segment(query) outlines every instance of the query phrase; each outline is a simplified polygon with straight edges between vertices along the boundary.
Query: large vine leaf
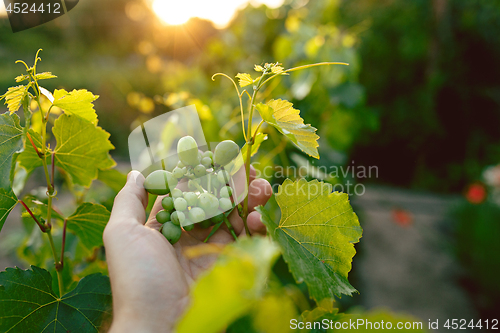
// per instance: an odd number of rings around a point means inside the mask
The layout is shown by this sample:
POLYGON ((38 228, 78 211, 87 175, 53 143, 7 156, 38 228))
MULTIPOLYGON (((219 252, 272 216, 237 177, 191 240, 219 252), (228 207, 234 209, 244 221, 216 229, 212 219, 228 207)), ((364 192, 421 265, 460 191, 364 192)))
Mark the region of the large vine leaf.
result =
POLYGON ((273 126, 284 135, 288 137, 296 146, 309 155, 315 158, 319 159, 319 154, 317 149, 318 145, 317 141, 319 137, 316 133, 316 129, 309 124, 305 125, 303 119, 299 116, 300 111, 293 108, 293 104, 286 100, 277 99, 279 100, 270 100, 265 104, 259 103, 256 107, 264 121, 273 126))
POLYGON ((78 116, 91 122, 94 124, 97 124, 97 115, 93 106, 94 106, 92 102, 96 100, 99 96, 95 95, 88 91, 84 89, 78 90, 74 90, 69 93, 63 89, 58 90, 56 89, 53 95, 54 98, 53 105, 61 108, 65 113, 78 116))
POLYGON ((0 115, 0 188, 7 189, 11 189, 11 174, 13 158, 14 154, 22 150, 23 146, 22 133, 23 135, 23 129, 20 125, 20 120, 17 114, 10 114, 7 112, 0 115))
POLYGON ((89 249, 103 245, 102 236, 105 227, 110 217, 110 213, 104 206, 97 204, 87 202, 80 205, 75 212, 67 218, 67 229, 75 233, 80 239, 85 247, 89 249))
POLYGON ((8 216, 18 202, 18 200, 16 196, 12 190, 5 190, 7 189, 0 188, 0 232, 8 216))
POLYGON ((7 106, 11 114, 19 109, 22 103, 22 101, 24 97, 28 90, 29 86, 19 85, 21 86, 12 87, 8 88, 8 91, 4 94, 0 96, 0 100, 4 98, 5 98, 5 103, 7 106))
POLYGON ((93 332, 98 333, 104 315, 109 313, 111 305, 111 291, 108 277, 98 274, 88 275, 80 281, 74 290, 59 298, 51 288, 52 278, 49 272, 36 266, 32 266, 27 270, 22 270, 18 268, 7 268, 6 271, 0 273, 0 332, 10 333, 18 332, 29 333, 52 332, 56 333, 77 332, 93 332))
MULTIPOLYGON (((35 169, 43 165, 42 160, 38 155, 32 145, 29 139, 26 139, 24 151, 19 155, 17 159, 22 167, 26 169, 27 173, 29 174, 35 169)), ((40 153, 42 152, 42 139, 40 134, 29 128, 28 133, 40 153)), ((50 149, 46 149, 45 156, 47 163, 50 164, 50 160, 49 157, 51 153, 50 149)))
MULTIPOLYGON (((101 128, 79 117, 63 114, 55 122, 53 129, 53 133, 56 139, 57 143, 55 150, 55 163, 70 174, 74 183, 87 187, 91 185, 92 180, 97 179, 97 170, 103 166, 103 161, 110 161, 115 164, 110 158, 108 152, 115 147, 108 140, 110 135, 101 128)), ((106 162, 106 167, 114 166, 110 162, 106 162)))
POLYGON ((288 179, 279 187, 276 200, 281 210, 281 219, 278 225, 270 218, 268 212, 262 207, 256 208, 262 215, 262 221, 267 227, 274 240, 279 243, 282 249, 283 256, 296 280, 307 284, 311 297, 318 302, 323 299, 330 298, 343 294, 350 295, 356 291, 349 283, 347 277, 351 267, 351 261, 356 252, 353 243, 358 242, 362 232, 358 219, 349 203, 347 194, 336 192, 331 193, 331 185, 315 180, 308 182, 302 179, 295 183, 288 179))
POLYGON ((272 265, 279 255, 278 248, 269 239, 260 237, 245 238, 238 242, 225 247, 212 269, 199 278, 191 290, 191 304, 178 324, 176 332, 181 333, 193 333, 200 332, 205 333, 220 332, 230 323, 247 312, 255 305, 262 295, 272 265))

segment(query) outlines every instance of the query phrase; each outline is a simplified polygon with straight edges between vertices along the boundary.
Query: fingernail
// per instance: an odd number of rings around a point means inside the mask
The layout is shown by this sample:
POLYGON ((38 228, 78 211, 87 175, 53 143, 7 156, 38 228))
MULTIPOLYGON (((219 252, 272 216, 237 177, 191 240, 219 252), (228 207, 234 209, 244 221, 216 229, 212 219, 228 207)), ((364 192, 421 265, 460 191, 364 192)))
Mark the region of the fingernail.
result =
POLYGON ((133 170, 129 172, 127 176, 127 182, 132 182, 136 183, 137 181, 138 174, 141 174, 138 172, 139 171, 133 170))

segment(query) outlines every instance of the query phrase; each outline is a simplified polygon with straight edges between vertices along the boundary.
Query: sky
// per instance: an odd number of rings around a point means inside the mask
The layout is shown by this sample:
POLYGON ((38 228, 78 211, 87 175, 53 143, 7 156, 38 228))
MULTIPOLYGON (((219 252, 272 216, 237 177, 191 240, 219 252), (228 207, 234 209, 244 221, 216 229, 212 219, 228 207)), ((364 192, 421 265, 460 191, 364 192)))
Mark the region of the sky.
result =
MULTIPOLYGON (((197 17, 210 20, 218 27, 222 28, 226 26, 234 15, 237 10, 245 6, 249 3, 256 5, 265 4, 271 8, 275 8, 281 6, 285 0, 195 0, 145 0, 150 3, 157 16, 166 24, 180 24, 185 23, 190 17, 197 17)), ((6 16, 4 2, 0 0, 0 17, 6 16)))

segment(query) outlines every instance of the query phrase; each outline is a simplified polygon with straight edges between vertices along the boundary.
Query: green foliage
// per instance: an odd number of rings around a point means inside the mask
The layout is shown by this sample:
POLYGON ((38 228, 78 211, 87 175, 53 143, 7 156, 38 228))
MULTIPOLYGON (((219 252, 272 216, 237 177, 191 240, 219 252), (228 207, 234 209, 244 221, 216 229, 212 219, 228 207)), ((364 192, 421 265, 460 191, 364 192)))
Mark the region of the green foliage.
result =
POLYGON ((318 302, 325 298, 331 298, 343 294, 350 295, 356 291, 347 280, 347 275, 351 268, 351 261, 355 251, 353 243, 358 242, 362 232, 358 219, 349 203, 347 194, 335 192, 331 193, 331 185, 314 180, 310 182, 303 180, 293 182, 287 179, 280 187, 276 196, 276 200, 281 210, 282 214, 280 222, 276 224, 270 217, 268 212, 261 206, 257 209, 262 215, 262 221, 267 227, 273 239, 280 244, 285 260, 289 265, 291 271, 297 281, 303 281, 308 285, 310 296, 318 302))
MULTIPOLYGON (((106 208, 96 203, 83 202, 86 193, 79 186, 89 187, 98 176, 98 169, 107 169, 115 165, 108 152, 114 148, 109 141, 109 134, 97 126, 97 117, 92 102, 98 97, 85 90, 75 90, 70 93, 60 90, 55 91, 55 100, 48 90, 39 86, 38 80, 55 78, 50 72, 36 74, 37 53, 34 67, 29 67, 23 62, 28 73, 16 77, 17 82, 29 80, 26 85, 11 88, 0 98, 5 98, 10 112, 0 115, 0 186, 0 230, 15 205, 19 202, 11 187, 21 196, 23 205, 22 220, 26 234, 17 251, 21 259, 47 268, 48 270, 32 266, 32 270, 8 269, 0 274, 0 331, 40 332, 49 330, 56 332, 78 331, 97 332, 104 315, 110 310, 111 298, 108 278, 100 274, 88 275, 92 273, 106 271, 102 266, 102 260, 94 249, 102 246, 102 234, 110 214, 106 208), (56 173, 61 173, 66 186, 75 196, 75 200, 79 205, 74 214, 65 219, 62 212, 56 207, 57 190, 56 173), (25 183, 37 167, 43 167, 45 189, 32 191, 29 195, 22 196, 25 183), (18 115, 13 113, 23 106, 24 128, 20 123, 18 115), (52 113, 53 107, 61 107, 66 114, 52 113), (30 108, 32 100, 39 110, 34 115, 30 108), (57 141, 56 147, 51 149, 50 141, 52 137, 57 141), (77 234, 78 238, 66 233, 66 229, 77 234), (82 273, 86 276, 76 285, 82 273), (52 288, 60 290, 57 296, 52 288), (46 235, 48 242, 44 242, 46 235)), ((119 173, 107 170, 110 179, 106 181, 116 189, 123 181, 119 173)))
POLYGON ((110 213, 104 206, 97 204, 87 202, 80 205, 74 213, 66 219, 67 221, 67 229, 75 233, 81 240, 84 246, 90 250, 96 247, 103 245, 102 236, 105 227, 110 217, 110 213))
POLYGON ((33 265, 30 270, 22 270, 18 268, 9 268, 0 274, 0 330, 4 332, 13 331, 18 332, 35 333, 48 331, 57 332, 99 332, 103 314, 109 314, 111 302, 109 279, 101 274, 90 275, 82 279, 74 290, 59 298, 51 288, 52 278, 49 272, 33 265))
POLYGON ((291 103, 285 100, 277 99, 279 100, 271 100, 264 104, 261 103, 256 106, 263 120, 277 129, 284 135, 288 137, 291 141, 310 156, 319 159, 319 154, 317 150, 318 145, 317 141, 320 137, 316 135, 316 129, 310 125, 305 125, 303 120, 299 115, 300 111, 293 108, 291 103))
POLYGON ((7 190, 3 188, 0 188, 0 232, 2 228, 7 218, 7 217, 13 209, 17 203, 18 201, 16 196, 12 190, 7 190))
POLYGON ((108 141, 109 133, 103 130, 99 127, 79 117, 67 115, 63 114, 54 122, 53 132, 57 142, 57 145, 54 150, 56 164, 60 166, 70 174, 74 183, 88 187, 97 176, 98 169, 105 169, 114 166, 114 161, 110 161, 108 152, 115 147, 108 141))
MULTIPOLYGON (((30 141, 28 140, 23 150, 17 159, 19 163, 26 171, 29 175, 35 169, 43 165, 42 159, 38 155, 30 141)), ((42 150, 42 139, 40 134, 29 128, 28 132, 34 144, 37 148, 40 154, 42 150)), ((49 162, 50 152, 46 149, 45 155, 45 159, 48 164, 49 162)))
POLYGON ((219 332, 230 323, 245 313, 257 302, 264 292, 266 280, 270 273, 271 267, 278 255, 278 248, 267 239, 256 237, 251 239, 247 238, 224 248, 215 265, 211 270, 199 278, 191 290, 191 305, 177 326, 177 332, 182 333, 207 332, 219 332), (214 306, 214 300, 217 300, 217 306, 214 306))
POLYGON ((4 113, 0 115, 0 188, 5 189, 11 189, 11 181, 10 177, 13 161, 13 157, 15 153, 21 151, 23 147, 23 143, 22 136, 23 132, 20 124, 19 117, 15 114, 4 113))

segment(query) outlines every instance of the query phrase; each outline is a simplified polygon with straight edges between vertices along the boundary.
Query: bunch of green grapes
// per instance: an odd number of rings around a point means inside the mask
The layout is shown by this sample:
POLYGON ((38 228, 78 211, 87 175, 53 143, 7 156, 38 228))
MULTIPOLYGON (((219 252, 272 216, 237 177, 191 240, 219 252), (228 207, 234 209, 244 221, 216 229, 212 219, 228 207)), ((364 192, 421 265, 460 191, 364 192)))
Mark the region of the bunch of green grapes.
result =
POLYGON ((223 214, 233 208, 234 204, 232 187, 227 185, 231 184, 230 174, 223 168, 239 154, 239 146, 231 140, 221 141, 213 151, 200 152, 194 137, 186 136, 179 140, 177 150, 179 161, 177 165, 171 172, 163 170, 157 170, 148 175, 144 183, 144 187, 149 193, 157 195, 166 195, 161 202, 163 209, 156 214, 156 220, 163 225, 160 230, 165 237, 173 244, 179 240, 183 229, 187 231, 193 230, 195 222, 199 224, 203 229, 221 223, 225 218, 223 214), (187 192, 175 187, 180 183, 184 183, 184 189, 187 184, 187 192))

